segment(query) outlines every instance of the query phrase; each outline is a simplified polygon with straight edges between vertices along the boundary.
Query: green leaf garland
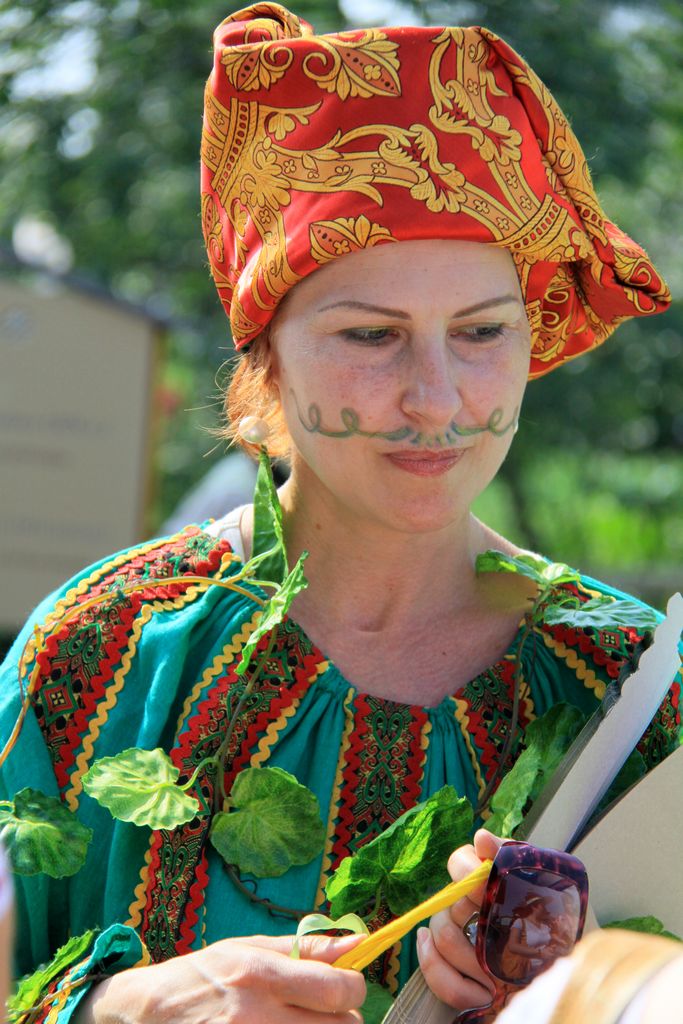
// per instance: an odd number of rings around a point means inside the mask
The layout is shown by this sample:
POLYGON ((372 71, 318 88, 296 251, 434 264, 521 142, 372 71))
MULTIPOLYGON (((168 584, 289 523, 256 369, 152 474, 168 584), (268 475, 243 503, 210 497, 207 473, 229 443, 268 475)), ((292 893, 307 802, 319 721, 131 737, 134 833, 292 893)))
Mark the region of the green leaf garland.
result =
POLYGON ((303 564, 308 552, 304 552, 282 584, 267 603, 262 610, 258 624, 254 629, 243 649, 241 661, 235 670, 236 675, 243 676, 248 667, 253 653, 260 640, 280 623, 284 619, 295 596, 308 585, 303 571, 303 564))
POLYGON ((259 454, 259 464, 254 495, 253 557, 259 559, 259 574, 265 579, 277 584, 283 583, 287 576, 288 569, 284 542, 282 512, 274 482, 269 457, 262 448, 259 454))
POLYGON ((444 786, 426 801, 407 811, 377 838, 363 845, 353 857, 347 857, 331 877, 326 887, 331 913, 335 917, 367 906, 383 896, 394 914, 400 915, 410 909, 449 880, 446 867, 449 855, 458 846, 470 840, 473 823, 473 811, 469 800, 459 797, 453 786, 444 786))
POLYGON ((494 550, 489 550, 477 556, 476 563, 476 573, 491 572, 502 572, 513 573, 525 576, 532 580, 544 589, 550 586, 556 586, 568 582, 576 582, 580 580, 579 573, 563 563, 552 563, 541 557, 530 552, 525 552, 517 556, 513 556, 494 550))
POLYGON ((361 1008, 362 1017, 364 1024, 381 1024, 392 1005, 394 1001, 390 993, 380 985, 374 982, 368 982, 366 998, 361 1008))
POLYGON ((0 805, 0 836, 7 849, 13 869, 19 874, 32 875, 43 872, 54 878, 61 878, 75 874, 82 866, 85 860, 88 845, 92 837, 92 830, 83 825, 69 809, 59 799, 30 788, 25 788, 15 794, 14 802, 0 805))
POLYGON ((335 920, 321 913, 311 913, 302 918, 297 928, 294 944, 290 956, 294 959, 300 959, 299 941, 303 936, 323 931, 346 931, 356 934, 369 935, 369 930, 363 919, 353 913, 347 914, 335 920))
POLYGON ((209 838, 225 861, 256 877, 279 877, 293 866, 308 863, 323 850, 325 829, 321 819, 319 803, 314 793, 281 768, 245 768, 237 775, 230 794, 231 812, 218 812, 213 818, 209 838))
POLYGON ((522 820, 528 802, 536 799, 585 723, 586 717, 577 707, 564 703, 559 703, 527 726, 525 737, 526 747, 511 769, 503 778, 491 801, 491 816, 483 823, 486 829, 503 838, 509 838, 522 820))
POLYGON ((24 977, 19 983, 16 991, 8 1000, 9 1020, 15 1020, 37 1006, 51 983, 71 966, 84 958, 91 946, 96 933, 94 929, 77 936, 73 936, 59 949, 49 964, 39 966, 33 973, 24 977))
POLYGON ((617 599, 607 596, 594 598, 584 603, 578 608, 570 607, 564 604, 550 605, 543 611, 543 620, 550 625, 562 624, 575 628, 592 628, 596 630, 614 630, 625 624, 642 631, 651 630, 657 627, 658 617, 654 610, 646 607, 635 601, 626 599, 617 599))
POLYGON ((190 820, 198 814, 200 809, 196 798, 177 785, 179 772, 165 752, 159 748, 149 751, 137 748, 130 748, 113 757, 104 757, 97 760, 83 777, 83 785, 86 792, 110 811, 114 818, 154 829, 172 829, 190 820))
POLYGON ((659 919, 654 916, 648 915, 647 916, 635 917, 612 922, 601 926, 610 929, 616 928, 633 931, 646 934, 659 935, 663 937, 681 942, 683 940, 677 935, 667 930, 659 919))

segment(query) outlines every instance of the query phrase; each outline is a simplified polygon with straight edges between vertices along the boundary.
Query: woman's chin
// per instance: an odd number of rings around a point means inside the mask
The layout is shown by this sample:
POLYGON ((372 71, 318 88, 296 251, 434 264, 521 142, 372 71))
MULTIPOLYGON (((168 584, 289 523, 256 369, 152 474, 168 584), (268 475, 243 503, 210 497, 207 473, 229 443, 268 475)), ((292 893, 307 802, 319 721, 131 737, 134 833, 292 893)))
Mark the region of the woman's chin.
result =
POLYGON ((430 496, 420 500, 396 499, 380 506, 376 511, 375 518, 391 530, 413 534, 427 534, 446 530, 467 519, 469 515, 470 502, 460 501, 456 502, 451 498, 430 496))

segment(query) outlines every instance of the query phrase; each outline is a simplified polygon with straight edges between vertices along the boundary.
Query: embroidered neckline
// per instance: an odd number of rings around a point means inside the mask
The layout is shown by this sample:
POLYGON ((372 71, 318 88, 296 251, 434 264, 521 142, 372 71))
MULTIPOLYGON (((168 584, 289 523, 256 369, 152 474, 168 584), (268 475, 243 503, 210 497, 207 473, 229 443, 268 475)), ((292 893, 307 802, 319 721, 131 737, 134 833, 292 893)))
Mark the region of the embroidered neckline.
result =
MULTIPOLYGON (((524 617, 519 621, 514 635, 502 656, 451 693, 446 694, 437 704, 429 705, 399 701, 371 693, 357 686, 345 676, 336 664, 308 635, 301 625, 290 616, 285 616, 279 628, 287 626, 297 631, 302 647, 309 649, 316 662, 326 666, 325 676, 332 675, 325 681, 335 683, 335 689, 339 689, 339 696, 347 697, 350 692, 354 698, 368 699, 382 705, 394 707, 398 709, 417 709, 421 712, 430 715, 445 707, 450 709, 453 701, 461 699, 467 688, 500 669, 515 656, 522 632, 525 627, 524 617)), ((246 584, 260 597, 268 598, 267 592, 256 586, 246 584)), ((244 559, 237 557, 234 565, 237 570, 245 564, 244 559)), ((235 554, 234 550, 230 544, 231 551, 235 554)), ((206 536, 213 537, 212 533, 206 536)))

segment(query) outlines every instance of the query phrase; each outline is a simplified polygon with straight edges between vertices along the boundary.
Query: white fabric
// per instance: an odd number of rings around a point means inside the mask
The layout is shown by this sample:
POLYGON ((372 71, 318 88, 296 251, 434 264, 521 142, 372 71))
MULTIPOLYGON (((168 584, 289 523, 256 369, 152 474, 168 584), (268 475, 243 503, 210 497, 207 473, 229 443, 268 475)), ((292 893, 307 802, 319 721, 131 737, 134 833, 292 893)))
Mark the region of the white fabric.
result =
POLYGON ((245 553, 241 531, 241 521, 246 510, 252 506, 248 504, 243 504, 232 510, 221 518, 210 524, 205 528, 205 532, 217 538, 227 540, 235 554, 244 561, 245 553))
POLYGON ((199 524, 208 519, 222 515, 225 509, 230 509, 252 499, 257 473, 257 464, 243 452, 235 451, 216 462, 189 493, 181 501, 161 527, 161 534, 173 534, 191 523, 199 524))

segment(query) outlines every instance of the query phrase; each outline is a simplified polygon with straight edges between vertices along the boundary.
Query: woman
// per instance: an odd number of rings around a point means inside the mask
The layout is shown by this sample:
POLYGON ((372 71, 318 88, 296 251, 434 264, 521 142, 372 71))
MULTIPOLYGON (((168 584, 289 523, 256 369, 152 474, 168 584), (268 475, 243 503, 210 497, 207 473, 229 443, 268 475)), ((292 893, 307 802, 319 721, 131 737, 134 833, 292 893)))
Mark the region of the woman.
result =
POLYGON ((524 979, 536 972, 543 963, 543 953, 551 948, 551 932, 549 916, 542 897, 535 897, 517 908, 510 930, 510 935, 505 947, 501 954, 501 967, 506 976, 524 979))
MULTIPOLYGON (((35 612, 54 634, 38 652, 28 626, 7 666, 2 690, 7 733, 17 712, 17 660, 28 639, 26 670, 38 664, 33 711, 3 772, 9 793, 25 784, 22 764, 32 764, 33 783, 59 794, 96 831, 86 867, 69 887, 22 879, 21 968, 49 958, 61 940, 96 924, 104 929, 82 963, 59 974, 44 1009, 60 1020, 107 1020, 342 1021, 355 1019, 365 991, 360 977, 328 966, 353 939, 310 941, 302 960, 290 961, 292 920, 269 915, 262 901, 293 909, 323 906, 325 881, 341 861, 447 782, 476 804, 519 754, 526 724, 561 699, 590 712, 640 637, 628 626, 616 636, 538 626, 520 654, 521 679, 513 666, 532 589, 521 577, 474 573, 475 556, 492 547, 512 555, 519 549, 471 516, 471 503, 496 474, 516 430, 526 380, 599 344, 622 318, 666 308, 669 294, 643 252, 606 220, 595 198, 580 149, 553 100, 518 55, 485 29, 385 29, 321 37, 277 4, 263 3, 234 14, 216 30, 216 64, 207 88, 202 153, 202 216, 211 269, 243 357, 229 395, 230 431, 291 459, 291 476, 280 492, 290 562, 306 549, 308 587, 297 596, 289 617, 259 648, 264 670, 232 736, 225 764, 225 789, 246 765, 284 767, 317 793, 326 825, 325 850, 313 863, 258 882, 257 902, 225 872, 207 839, 210 815, 153 834, 116 821, 82 794, 82 776, 95 759, 131 746, 167 748, 185 779, 217 747, 243 684, 234 671, 255 624, 250 595, 174 582, 162 592, 150 582, 183 575, 228 580, 257 545, 251 509, 121 554, 88 570, 35 612), (95 613, 88 599, 136 580, 143 587, 95 613), (508 744, 515 686, 522 686, 518 728, 508 744)), ((456 927, 462 907, 439 918, 421 937, 421 962, 433 991, 456 1007, 485 1002, 488 984, 456 927)), ((676 742, 675 690, 640 747, 653 763, 676 742)), ((371 975, 395 991, 418 961, 408 941, 375 963, 371 975)), ((585 579, 570 592, 577 604, 610 588, 585 579)), ((211 807, 215 780, 205 775, 195 786, 198 801, 211 807)), ((476 854, 496 841, 485 834, 476 854)))

